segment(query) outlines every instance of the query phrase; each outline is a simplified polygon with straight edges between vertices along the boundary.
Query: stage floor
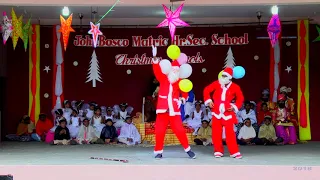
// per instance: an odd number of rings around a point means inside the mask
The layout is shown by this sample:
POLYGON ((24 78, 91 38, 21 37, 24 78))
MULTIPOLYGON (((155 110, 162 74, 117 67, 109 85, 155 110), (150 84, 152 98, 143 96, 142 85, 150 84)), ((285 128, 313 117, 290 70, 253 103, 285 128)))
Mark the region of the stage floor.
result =
POLYGON ((99 157, 129 160, 129 165, 268 165, 303 166, 320 166, 320 142, 310 142, 306 144, 279 146, 241 146, 241 152, 245 158, 238 160, 227 157, 216 159, 212 156, 213 147, 196 146, 192 146, 193 151, 197 153, 197 159, 189 159, 180 146, 171 146, 165 147, 164 156, 163 160, 155 160, 153 157, 153 147, 129 147, 119 146, 97 145, 56 146, 52 146, 47 144, 35 142, 2 142, 0 145, 0 165, 121 165, 125 163, 109 161, 95 160, 88 159, 93 156, 99 157))

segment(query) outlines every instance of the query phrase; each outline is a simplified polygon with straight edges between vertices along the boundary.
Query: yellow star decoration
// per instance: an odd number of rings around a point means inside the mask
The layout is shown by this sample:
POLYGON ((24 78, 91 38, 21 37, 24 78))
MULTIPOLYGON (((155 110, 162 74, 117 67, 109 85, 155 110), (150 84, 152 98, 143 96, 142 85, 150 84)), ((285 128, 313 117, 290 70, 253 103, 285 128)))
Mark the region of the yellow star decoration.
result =
POLYGON ((75 30, 71 27, 72 21, 72 13, 68 18, 66 21, 63 17, 63 16, 60 15, 61 27, 59 30, 60 33, 61 31, 63 38, 64 50, 66 50, 67 46, 70 33, 71 32, 75 32, 75 30))
POLYGON ((12 23, 13 29, 12 34, 13 46, 14 50, 16 46, 20 36, 21 39, 23 39, 22 22, 23 16, 21 15, 18 19, 15 12, 13 8, 11 14, 12 18, 12 23))

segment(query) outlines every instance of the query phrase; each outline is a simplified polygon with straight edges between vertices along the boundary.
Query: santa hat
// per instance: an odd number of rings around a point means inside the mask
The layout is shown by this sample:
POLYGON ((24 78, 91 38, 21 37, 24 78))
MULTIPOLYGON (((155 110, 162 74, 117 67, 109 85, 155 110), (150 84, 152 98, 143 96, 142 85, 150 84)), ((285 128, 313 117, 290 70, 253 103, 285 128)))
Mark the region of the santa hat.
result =
POLYGON ((229 67, 228 67, 224 69, 222 73, 222 75, 226 75, 229 79, 231 79, 233 75, 233 69, 229 67))
POLYGON ((171 63, 172 67, 180 67, 180 65, 178 61, 176 60, 171 63))

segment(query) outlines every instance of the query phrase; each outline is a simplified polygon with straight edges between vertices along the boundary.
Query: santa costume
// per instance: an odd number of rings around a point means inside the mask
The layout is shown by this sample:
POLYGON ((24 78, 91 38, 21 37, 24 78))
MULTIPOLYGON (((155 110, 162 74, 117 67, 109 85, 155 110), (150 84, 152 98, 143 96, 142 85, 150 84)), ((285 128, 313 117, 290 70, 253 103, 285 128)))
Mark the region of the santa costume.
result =
POLYGON ((204 95, 205 105, 212 107, 212 141, 214 145, 214 156, 218 158, 223 157, 224 153, 222 138, 223 127, 225 128, 226 136, 226 141, 231 157, 239 159, 242 158, 237 144, 236 135, 234 131, 234 125, 237 124, 237 119, 236 114, 242 106, 244 99, 242 92, 239 86, 231 81, 233 74, 233 70, 227 66, 217 81, 215 81, 209 85, 204 89, 204 95), (209 94, 213 93, 212 98, 209 94), (235 100, 234 104, 231 100, 235 100))
POLYGON ((157 52, 157 48, 153 46, 153 68, 154 74, 156 78, 159 82, 160 86, 158 94, 158 98, 156 112, 157 116, 156 120, 155 127, 156 144, 154 150, 156 160, 157 159, 161 159, 163 151, 165 134, 166 134, 166 130, 169 124, 186 152, 190 158, 194 158, 197 156, 191 150, 188 141, 185 130, 182 123, 180 109, 180 105, 185 102, 188 96, 188 93, 182 93, 179 88, 179 81, 184 78, 188 78, 192 73, 191 66, 187 64, 180 65, 178 61, 173 61, 172 63, 168 60, 163 60, 159 61, 156 57, 157 52), (190 71, 186 71, 187 68, 190 71), (180 94, 182 96, 180 99, 180 94), (189 66, 186 68, 184 67, 189 66))

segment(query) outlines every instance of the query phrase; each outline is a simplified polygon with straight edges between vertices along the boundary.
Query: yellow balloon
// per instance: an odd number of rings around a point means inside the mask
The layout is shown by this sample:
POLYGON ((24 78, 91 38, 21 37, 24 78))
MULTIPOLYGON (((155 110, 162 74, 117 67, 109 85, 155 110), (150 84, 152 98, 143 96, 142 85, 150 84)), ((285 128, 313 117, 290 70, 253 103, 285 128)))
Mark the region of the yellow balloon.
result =
POLYGON ((222 75, 223 71, 221 71, 218 75, 218 79, 222 77, 222 75))
POLYGON ((184 79, 179 82, 179 87, 181 91, 186 92, 190 92, 192 90, 193 86, 192 82, 188 79, 184 79))
POLYGON ((176 45, 170 45, 167 49, 167 55, 171 60, 175 60, 179 58, 181 52, 179 47, 176 45))

